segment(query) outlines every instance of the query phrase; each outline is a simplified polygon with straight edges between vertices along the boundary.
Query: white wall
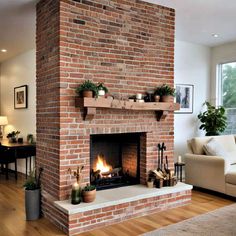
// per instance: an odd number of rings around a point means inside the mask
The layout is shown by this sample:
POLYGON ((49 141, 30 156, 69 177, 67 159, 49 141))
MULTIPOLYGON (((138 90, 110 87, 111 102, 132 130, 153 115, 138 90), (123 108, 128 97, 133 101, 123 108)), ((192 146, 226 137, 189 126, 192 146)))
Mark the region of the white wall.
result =
POLYGON ((211 101, 218 105, 217 101, 220 99, 218 99, 217 90, 217 65, 221 63, 225 63, 233 61, 236 61, 236 42, 231 42, 233 43, 230 43, 218 46, 212 48, 212 53, 211 76, 211 101))
MULTIPOLYGON (((19 55, 2 63, 1 65, 0 90, 0 97, 1 115, 6 115, 8 118, 9 125, 6 126, 4 131, 5 135, 10 132, 14 130, 18 130, 22 133, 19 134, 26 140, 26 136, 30 133, 36 135, 36 61, 35 50, 30 50, 19 55), (14 109, 14 87, 21 86, 24 85, 28 85, 28 109, 14 109)), ((18 168, 20 172, 25 172, 25 166, 24 162, 20 163, 18 168)))
POLYGON ((193 98, 194 105, 193 110, 193 114, 175 114, 174 124, 175 126, 175 158, 179 155, 184 156, 187 150, 187 140, 194 137, 198 136, 202 136, 205 134, 199 130, 199 123, 197 117, 202 108, 202 104, 209 99, 210 87, 210 71, 211 49, 205 46, 189 43, 181 41, 175 41, 175 84, 189 84, 194 85, 194 100, 193 98))

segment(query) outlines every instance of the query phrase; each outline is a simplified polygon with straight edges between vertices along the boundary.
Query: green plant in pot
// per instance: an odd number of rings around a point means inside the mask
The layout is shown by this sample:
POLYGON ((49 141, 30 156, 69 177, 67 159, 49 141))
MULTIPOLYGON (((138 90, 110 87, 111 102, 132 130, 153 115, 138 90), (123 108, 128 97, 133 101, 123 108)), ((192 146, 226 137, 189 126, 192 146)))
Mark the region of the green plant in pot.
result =
POLYGON ((7 137, 10 143, 16 143, 17 142, 17 138, 20 133, 20 131, 13 131, 9 133, 8 133, 7 137))
POLYGON ((92 202, 95 200, 96 196, 96 187, 93 185, 91 185, 87 184, 83 189, 82 193, 83 201, 87 203, 92 202))
POLYGON ((164 84, 161 86, 156 88, 155 95, 156 96, 160 96, 160 101, 163 102, 170 102, 172 98, 175 94, 175 89, 166 84, 164 84))
POLYGON ((83 82, 80 86, 76 88, 76 92, 79 96, 86 97, 97 97, 98 92, 96 84, 95 84, 89 80, 87 80, 83 82))
POLYGON ((23 186, 25 187, 25 204, 26 220, 35 220, 40 218, 41 212, 41 181, 40 183, 41 174, 43 170, 43 168, 39 168, 39 170, 38 175, 35 170, 31 172, 24 184, 23 186))
POLYGON ((224 131, 227 126, 227 118, 225 114, 225 109, 222 105, 217 108, 209 103, 210 102, 206 102, 202 105, 206 105, 207 109, 206 111, 202 113, 202 112, 199 113, 198 118, 202 124, 201 125, 199 128, 206 131, 206 136, 211 136, 218 135, 222 132, 224 131))
POLYGON ((108 89, 107 88, 104 84, 100 82, 100 84, 99 82, 97 86, 98 96, 106 96, 104 95, 108 93, 108 89))

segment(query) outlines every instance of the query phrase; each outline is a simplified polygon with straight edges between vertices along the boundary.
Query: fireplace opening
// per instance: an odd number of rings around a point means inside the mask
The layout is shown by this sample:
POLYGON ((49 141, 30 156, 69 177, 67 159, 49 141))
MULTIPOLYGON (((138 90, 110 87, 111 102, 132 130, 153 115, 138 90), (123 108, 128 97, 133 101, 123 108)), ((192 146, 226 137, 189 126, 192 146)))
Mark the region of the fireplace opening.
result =
POLYGON ((90 148, 91 152, 90 157, 90 180, 91 184, 95 185, 98 190, 113 188, 137 184, 141 183, 140 182, 140 139, 141 133, 130 133, 126 134, 111 134, 95 135, 91 135, 90 142, 90 148))

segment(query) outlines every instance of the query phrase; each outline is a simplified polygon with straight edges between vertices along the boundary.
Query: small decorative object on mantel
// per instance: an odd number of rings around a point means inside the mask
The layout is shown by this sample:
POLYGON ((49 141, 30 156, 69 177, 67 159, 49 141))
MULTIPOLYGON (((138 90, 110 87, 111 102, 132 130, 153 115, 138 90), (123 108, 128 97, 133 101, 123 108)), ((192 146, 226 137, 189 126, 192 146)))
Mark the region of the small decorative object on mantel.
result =
POLYGON ((147 94, 144 98, 145 102, 154 102, 154 90, 149 90, 145 93, 147 94))
POLYGON ((170 170, 169 168, 168 159, 166 155, 164 159, 164 152, 166 149, 166 147, 164 143, 160 144, 160 142, 157 147, 158 147, 158 166, 156 170, 151 170, 149 173, 149 179, 154 179, 154 182, 157 188, 160 188, 164 186, 173 186, 177 183, 176 178, 174 175, 174 170, 170 170))
POLYGON ((100 82, 99 84, 98 82, 97 89, 99 98, 100 97, 104 97, 106 93, 107 95, 108 91, 108 90, 106 86, 104 86, 104 84, 100 82))
POLYGON ((85 203, 89 203, 94 201, 96 197, 96 187, 93 185, 86 184, 88 185, 84 187, 82 192, 83 200, 85 203))
POLYGON ((79 96, 84 97, 88 97, 92 98, 93 97, 97 97, 98 93, 98 90, 96 84, 95 84, 89 80, 87 80, 83 82, 80 86, 76 88, 76 92, 79 96))
MULTIPOLYGON (((79 204, 81 201, 81 189, 80 185, 81 177, 81 173, 84 167, 84 166, 79 167, 78 165, 77 171, 74 171, 72 175, 76 177, 76 181, 72 186, 71 199, 71 203, 74 204, 79 204)), ((68 170, 70 174, 72 174, 71 171, 70 167, 69 170, 68 170)))
POLYGON ((7 137, 10 143, 16 143, 17 141, 18 136, 20 133, 20 131, 13 131, 10 133, 8 133, 7 137))
POLYGON ((161 86, 156 88, 155 95, 161 96, 160 97, 160 101, 163 102, 171 102, 172 98, 173 96, 174 98, 175 93, 175 89, 170 87, 169 85, 165 84, 164 84, 161 86))

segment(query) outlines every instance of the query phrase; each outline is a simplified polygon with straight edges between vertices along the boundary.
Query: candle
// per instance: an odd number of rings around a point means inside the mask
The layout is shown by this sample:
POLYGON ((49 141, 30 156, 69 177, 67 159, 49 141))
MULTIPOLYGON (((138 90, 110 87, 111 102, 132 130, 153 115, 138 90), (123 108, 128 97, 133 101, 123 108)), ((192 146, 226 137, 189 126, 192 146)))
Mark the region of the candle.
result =
POLYGON ((178 156, 177 162, 180 163, 182 162, 182 157, 180 156, 178 156))
POLYGON ((79 185, 76 181, 72 186, 71 201, 72 204, 79 204, 81 201, 81 190, 79 185))

